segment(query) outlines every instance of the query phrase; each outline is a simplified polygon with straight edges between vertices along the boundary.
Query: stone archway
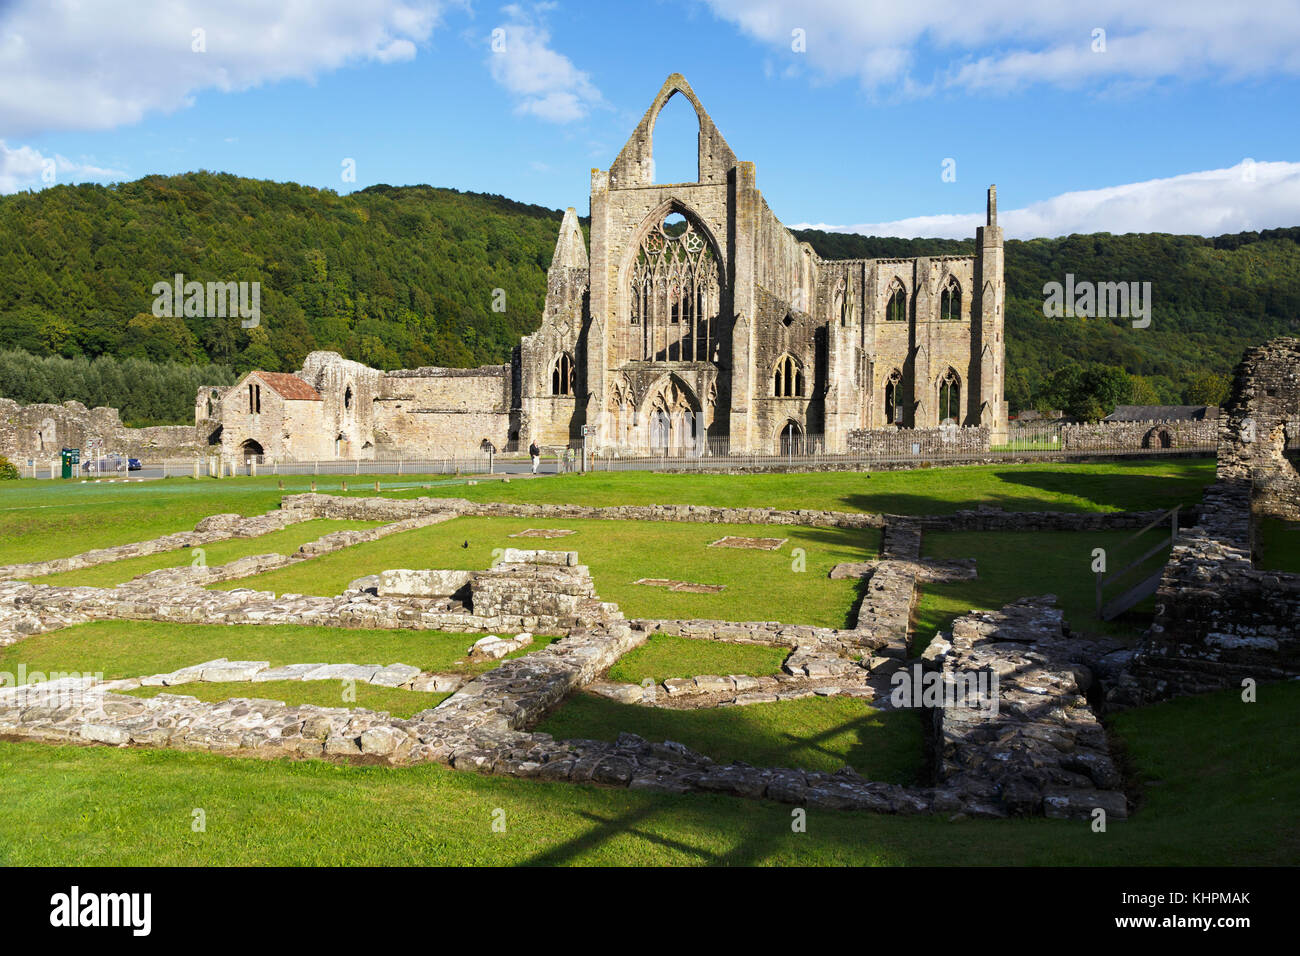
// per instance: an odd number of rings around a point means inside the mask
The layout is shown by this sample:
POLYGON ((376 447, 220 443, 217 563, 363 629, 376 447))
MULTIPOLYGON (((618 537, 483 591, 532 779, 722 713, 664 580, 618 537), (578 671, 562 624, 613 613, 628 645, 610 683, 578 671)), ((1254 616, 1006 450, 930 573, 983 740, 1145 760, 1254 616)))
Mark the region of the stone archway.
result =
POLYGON ((670 455, 702 454, 706 431, 700 401, 691 388, 676 375, 668 375, 658 381, 648 391, 639 416, 639 424, 644 428, 643 441, 651 454, 670 455))
POLYGON ((781 428, 778 435, 778 445, 779 453, 784 456, 804 454, 806 442, 803 429, 798 422, 792 419, 788 419, 781 428))
POLYGON ((246 464, 253 461, 259 461, 264 453, 263 446, 255 440, 250 438, 246 440, 241 444, 240 449, 243 459, 246 464))

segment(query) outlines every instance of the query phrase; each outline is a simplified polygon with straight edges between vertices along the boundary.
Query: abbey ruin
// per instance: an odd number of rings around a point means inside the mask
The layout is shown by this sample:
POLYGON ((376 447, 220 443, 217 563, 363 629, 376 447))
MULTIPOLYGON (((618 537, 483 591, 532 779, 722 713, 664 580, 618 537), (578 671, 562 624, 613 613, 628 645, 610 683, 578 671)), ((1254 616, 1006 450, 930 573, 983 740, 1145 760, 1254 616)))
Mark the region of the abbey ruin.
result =
POLYGON ((469 455, 490 444, 498 450, 577 444, 586 431, 588 448, 691 454, 721 447, 733 452, 769 452, 807 441, 831 453, 870 443, 860 432, 897 427, 979 426, 994 435, 1005 431, 1003 237, 997 221, 995 188, 989 188, 987 224, 977 230, 975 256, 825 261, 779 222, 757 189, 755 164, 737 159, 683 77, 674 73, 664 84, 610 169, 591 171, 589 244, 573 207, 565 213, 551 264, 542 327, 521 341, 509 365, 379 371, 328 352, 311 352, 298 374, 251 371, 234 386, 199 390, 194 418, 203 438, 231 458, 265 455, 280 459, 469 455), (654 184, 653 139, 656 118, 673 95, 687 99, 699 118, 697 182, 654 184))

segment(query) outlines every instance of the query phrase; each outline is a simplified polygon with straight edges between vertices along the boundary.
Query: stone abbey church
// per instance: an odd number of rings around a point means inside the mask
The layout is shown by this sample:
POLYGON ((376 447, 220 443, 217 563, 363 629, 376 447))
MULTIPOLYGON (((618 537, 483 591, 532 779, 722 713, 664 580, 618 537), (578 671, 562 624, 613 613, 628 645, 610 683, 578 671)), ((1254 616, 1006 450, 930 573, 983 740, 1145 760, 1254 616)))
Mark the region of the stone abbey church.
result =
POLYGON ((278 459, 424 457, 472 454, 489 442, 499 450, 577 445, 586 428, 588 448, 603 452, 764 453, 805 446, 833 453, 861 446, 871 430, 978 425, 984 437, 1004 431, 1003 238, 996 221, 996 190, 989 189, 987 225, 977 229, 975 256, 825 261, 781 224, 758 191, 754 163, 738 160, 683 77, 670 75, 610 169, 591 171, 589 249, 573 208, 565 213, 549 273, 545 310, 539 330, 522 339, 509 365, 462 369, 427 368, 383 372, 323 351, 310 354, 298 374, 251 372, 235 386, 199 390, 195 418, 230 457, 264 454, 278 459), (684 96, 699 117, 697 182, 654 184, 652 155, 656 118, 672 96, 684 96))

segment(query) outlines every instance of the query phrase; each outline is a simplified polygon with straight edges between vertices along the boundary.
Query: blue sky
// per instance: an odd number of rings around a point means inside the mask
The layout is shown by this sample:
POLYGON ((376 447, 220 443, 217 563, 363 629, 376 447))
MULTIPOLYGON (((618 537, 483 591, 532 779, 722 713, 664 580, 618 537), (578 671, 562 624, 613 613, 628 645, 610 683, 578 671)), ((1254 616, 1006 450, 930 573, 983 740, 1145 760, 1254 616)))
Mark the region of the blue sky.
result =
MULTIPOLYGON (((759 188, 782 221, 890 235, 973 235, 987 184, 997 181, 1004 224, 1011 236, 1056 235, 1078 231, 1224 232, 1300 224, 1300 6, 1294 3, 1125 2, 1061 3, 835 0, 646 0, 636 3, 465 4, 416 0, 330 0, 286 4, 145 0, 126 3, 0 2, 0 192, 39 188, 53 182, 110 181, 203 168, 350 191, 378 182, 447 186, 587 212, 590 168, 607 168, 669 72, 683 72, 739 158, 757 163, 759 188), (356 182, 341 179, 344 159, 355 159, 356 182)), ((694 115, 679 97, 662 116, 655 141, 661 181, 693 163, 694 115)))

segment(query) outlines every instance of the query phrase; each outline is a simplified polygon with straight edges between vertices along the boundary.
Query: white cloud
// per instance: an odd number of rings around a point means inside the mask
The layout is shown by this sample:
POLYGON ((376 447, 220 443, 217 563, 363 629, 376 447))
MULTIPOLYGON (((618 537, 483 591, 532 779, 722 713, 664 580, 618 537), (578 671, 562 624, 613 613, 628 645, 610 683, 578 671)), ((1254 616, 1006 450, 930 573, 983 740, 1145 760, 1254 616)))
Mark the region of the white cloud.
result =
MULTIPOLYGON (((551 34, 531 13, 516 5, 504 8, 508 22, 496 28, 501 31, 492 41, 488 61, 492 79, 517 99, 516 112, 522 115, 531 115, 550 122, 565 123, 585 118, 593 108, 604 105, 603 98, 586 73, 578 69, 569 58, 551 48, 551 34)), ((534 9, 539 12, 549 9, 549 5, 539 5, 534 9)))
MULTIPOLYGON (((1245 231, 1294 226, 1300 222, 1300 162, 1254 162, 1247 160, 1232 167, 1091 190, 1065 193, 1018 209, 999 209, 999 222, 1008 238, 1052 237, 1080 233, 1156 232, 1210 236, 1245 231)), ((983 212, 922 216, 888 222, 850 225, 804 224, 794 227, 902 238, 970 238, 986 217, 983 212)))
POLYGON ((122 175, 121 171, 78 162, 57 154, 47 156, 30 146, 12 148, 0 139, 0 194, 6 194, 29 188, 38 189, 61 183, 89 180, 111 179, 122 175))
POLYGON ((0 11, 0 130, 10 136, 65 129, 107 129, 136 122, 151 112, 175 110, 191 104, 196 93, 206 89, 236 91, 283 79, 306 79, 353 62, 369 60, 385 63, 411 59, 437 23, 445 0, 322 0, 269 3, 259 0, 132 0, 131 4, 87 3, 74 0, 19 0, 0 11), (195 52, 199 30, 205 52, 195 52))
POLYGON ((830 78, 857 77, 866 88, 914 95, 944 88, 1009 89, 1042 83, 1064 87, 1098 84, 1147 83, 1172 77, 1234 80, 1277 73, 1300 74, 1300 6, 1292 0, 1253 0, 1243 3, 1203 0, 1092 0, 1085 11, 1076 0, 983 0, 976 4, 959 0, 704 0, 717 16, 830 78), (792 30, 806 32, 806 54, 791 52, 792 30), (1093 30, 1105 30, 1105 52, 1093 52, 1093 30), (947 67, 921 67, 920 59, 934 55, 947 67))

